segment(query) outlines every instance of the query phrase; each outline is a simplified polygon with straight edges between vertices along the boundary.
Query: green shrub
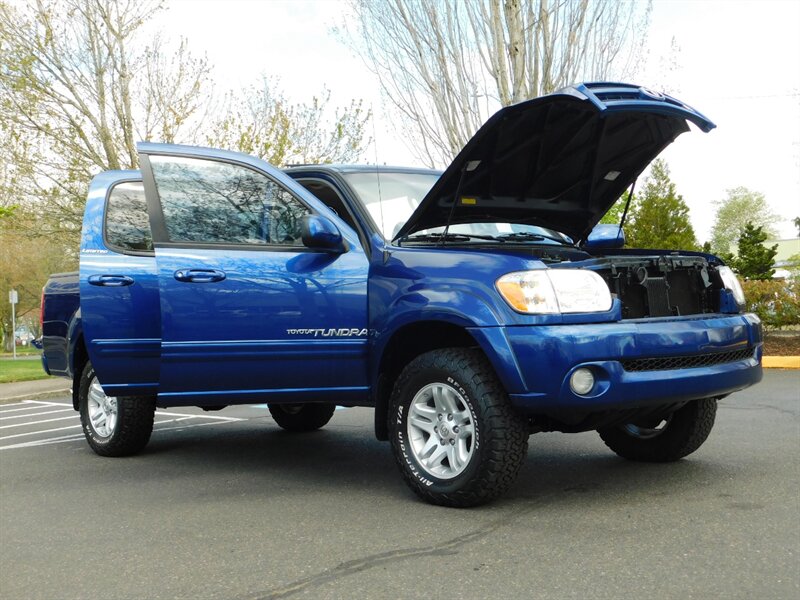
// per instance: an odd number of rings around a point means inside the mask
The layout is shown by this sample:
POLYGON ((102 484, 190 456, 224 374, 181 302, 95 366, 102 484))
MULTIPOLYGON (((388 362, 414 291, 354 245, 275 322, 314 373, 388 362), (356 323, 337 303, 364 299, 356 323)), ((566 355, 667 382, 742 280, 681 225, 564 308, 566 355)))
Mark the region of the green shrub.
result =
POLYGON ((785 281, 767 280, 750 280, 742 282, 746 300, 746 311, 756 313, 761 319, 765 329, 771 330, 793 325, 800 325, 800 280, 795 279, 785 281))

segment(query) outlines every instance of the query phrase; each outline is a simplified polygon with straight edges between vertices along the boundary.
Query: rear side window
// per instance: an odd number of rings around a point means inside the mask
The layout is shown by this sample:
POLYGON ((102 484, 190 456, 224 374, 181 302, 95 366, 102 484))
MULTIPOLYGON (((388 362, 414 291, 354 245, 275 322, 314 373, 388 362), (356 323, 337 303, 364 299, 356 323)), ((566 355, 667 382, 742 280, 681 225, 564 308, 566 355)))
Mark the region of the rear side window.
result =
POLYGON ((107 201, 104 233, 106 243, 111 249, 122 252, 152 252, 153 247, 144 191, 142 182, 127 182, 118 184, 112 188, 107 201))
POLYGON ((301 231, 301 218, 310 210, 289 192, 263 174, 243 166, 210 160, 183 157, 151 156, 150 159, 163 213, 165 227, 170 241, 206 244, 225 244, 267 246, 302 246, 301 231))

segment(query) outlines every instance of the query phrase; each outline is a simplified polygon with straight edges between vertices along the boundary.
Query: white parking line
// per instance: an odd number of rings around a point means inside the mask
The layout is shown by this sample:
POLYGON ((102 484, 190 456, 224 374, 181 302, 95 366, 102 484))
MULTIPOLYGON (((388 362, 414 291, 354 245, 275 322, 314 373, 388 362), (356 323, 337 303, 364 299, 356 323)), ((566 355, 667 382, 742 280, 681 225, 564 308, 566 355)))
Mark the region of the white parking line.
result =
MULTIPOLYGON (((0 413, 9 412, 24 411, 23 414, 18 414, 8 417, 0 417, 0 420, 7 419, 25 419, 25 422, 16 423, 0 426, 0 430, 10 428, 28 426, 35 426, 40 424, 73 419, 77 421, 79 417, 77 413, 69 416, 46 419, 37 419, 43 415, 64 412, 73 411, 71 403, 29 400, 16 404, 24 406, 1 411, 0 413), (42 412, 26 412, 38 409, 42 412)), ((178 430, 243 421, 248 420, 244 418, 199 414, 190 414, 157 410, 155 416, 153 433, 156 434, 161 431, 178 430), (172 426, 164 427, 167 423, 172 426), (174 417, 165 419, 161 417, 174 417)), ((84 439, 83 433, 68 433, 70 434, 51 436, 27 441, 13 442, 6 445, 0 446, 0 450, 16 449, 80 441, 84 439)), ((9 440, 36 435, 45 435, 82 427, 79 423, 68 426, 1 436, 0 441, 9 440)))
MULTIPOLYGON (((48 408, 48 406, 43 406, 36 404, 32 404, 21 408, 16 408, 8 410, 0 410, 0 414, 3 414, 24 411, 37 410, 39 409, 48 408)), ((67 406, 66 404, 61 406, 67 406)))
MULTIPOLYGON (((5 450, 25 448, 64 443, 76 441, 81 441, 85 439, 83 433, 79 434, 73 434, 40 440, 18 443, 4 446, 0 446, 0 451, 5 450)), ((233 421, 215 421, 215 422, 186 425, 154 429, 153 434, 157 433, 161 431, 176 430, 181 430, 199 427, 219 425, 224 425, 233 421)), ((184 419, 176 419, 179 421, 184 419)))
POLYGON ((156 412, 156 416, 160 415, 173 416, 183 417, 188 416, 195 418, 199 418, 216 420, 227 421, 240 421, 247 420, 243 418, 229 417, 223 417, 221 416, 200 414, 196 415, 187 415, 184 413, 175 413, 163 411, 160 410, 156 412))
POLYGON ((36 420, 28 422, 22 423, 18 423, 7 425, 0 426, 0 429, 3 429, 17 427, 22 427, 57 421, 70 420, 74 420, 77 418, 76 415, 70 415, 72 416, 40 420, 36 420))
POLYGON ((4 446, 0 446, 0 450, 5 450, 39 446, 77 441, 81 441, 85 439, 83 434, 70 434, 70 435, 54 438, 50 438, 43 440, 38 440, 25 442, 4 446))
MULTIPOLYGON (((154 430, 154 432, 183 429, 193 428, 207 426, 228 424, 233 421, 223 421, 221 422, 201 423, 197 424, 185 425, 169 427, 161 428, 154 430)), ((237 420, 242 420, 241 418, 237 420)))
MULTIPOLYGON (((0 417, 0 421, 5 420, 25 418, 36 417, 49 414, 63 412, 71 411, 75 411, 71 408, 64 408, 38 413, 28 413, 21 415, 17 415, 6 417, 0 417)), ((38 409, 45 408, 43 407, 35 407, 38 409)))
POLYGON ((50 429, 41 431, 37 431, 29 432, 7 436, 0 437, 0 440, 4 440, 14 438, 53 432, 76 428, 80 428, 82 426, 79 424, 65 427, 50 429))

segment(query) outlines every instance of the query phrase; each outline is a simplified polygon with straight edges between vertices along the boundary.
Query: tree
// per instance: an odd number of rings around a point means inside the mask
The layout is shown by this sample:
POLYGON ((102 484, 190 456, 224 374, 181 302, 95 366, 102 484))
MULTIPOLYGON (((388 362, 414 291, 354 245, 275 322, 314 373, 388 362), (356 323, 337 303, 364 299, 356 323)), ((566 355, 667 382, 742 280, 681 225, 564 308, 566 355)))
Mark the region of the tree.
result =
POLYGON ((776 232, 773 226, 779 219, 771 210, 763 194, 744 187, 738 187, 727 190, 727 198, 717 203, 717 213, 711 232, 711 244, 714 252, 721 255, 730 254, 736 241, 740 238, 749 220, 754 226, 762 228, 768 237, 774 237, 776 232))
POLYGON ((74 240, 79 232, 88 179, 101 170, 135 168, 137 164, 136 139, 179 140, 191 131, 193 118, 200 116, 209 71, 205 60, 192 57, 185 43, 167 49, 158 37, 145 39, 142 29, 146 21, 162 8, 160 2, 141 2, 137 0, 38 0, 21 8, 0 2, 0 46, 4 60, 0 73, 0 130, 17 136, 15 148, 4 150, 16 176, 30 170, 8 193, 47 200, 50 219, 36 224, 37 233, 65 233, 74 240))
POLYGON ((798 236, 800 236, 800 217, 797 217, 793 219, 793 223, 798 230, 798 236))
POLYGON ((631 205, 635 207, 628 221, 630 225, 626 227, 627 245, 634 248, 661 248, 691 250, 698 250, 699 246, 689 216, 689 209, 682 196, 677 194, 676 185, 670 180, 668 164, 663 160, 659 158, 652 163, 650 174, 646 180, 641 193, 634 195, 631 205))
POLYGON ((352 162, 362 155, 371 140, 365 135, 367 124, 371 116, 370 111, 364 109, 361 101, 352 100, 349 105, 332 109, 330 105, 330 91, 324 88, 320 96, 314 96, 309 103, 293 103, 279 90, 275 81, 262 77, 261 86, 248 88, 237 94, 228 95, 224 116, 214 122, 205 135, 206 145, 239 151, 257 156, 273 164, 307 163, 352 162))
POLYGON ((761 226, 755 227, 752 222, 747 221, 738 240, 738 255, 733 261, 732 266, 743 278, 751 280, 768 280, 772 278, 775 272, 773 266, 778 246, 767 247, 763 244, 767 239, 767 235, 761 226))
POLYGON ((66 252, 63 246, 57 243, 45 243, 23 232, 33 224, 23 225, 19 221, 35 221, 39 218, 37 214, 18 207, 12 215, 0 219, 0 327, 5 348, 11 351, 11 307, 7 300, 9 289, 17 289, 19 301, 16 307, 16 316, 19 322, 26 317, 33 316, 32 321, 38 322, 38 310, 41 291, 50 273, 73 269, 75 265, 75 254, 66 252))
MULTIPOLYGON (((620 224, 622 217, 625 212, 626 205, 630 192, 626 191, 605 214, 599 223, 606 224, 620 224)), ((633 213, 633 203, 628 205, 628 211, 626 215, 626 222, 630 222, 630 219, 633 213)))
POLYGON ((650 3, 624 3, 601 0, 560 1, 544 0, 393 0, 387 1, 351 0, 357 29, 348 31, 351 44, 378 77, 383 92, 405 121, 400 124, 407 139, 409 130, 416 131, 409 143, 419 159, 432 166, 448 163, 492 112, 502 106, 548 93, 575 81, 607 79, 612 76, 624 79, 639 58, 646 35, 641 34, 649 22, 650 3))

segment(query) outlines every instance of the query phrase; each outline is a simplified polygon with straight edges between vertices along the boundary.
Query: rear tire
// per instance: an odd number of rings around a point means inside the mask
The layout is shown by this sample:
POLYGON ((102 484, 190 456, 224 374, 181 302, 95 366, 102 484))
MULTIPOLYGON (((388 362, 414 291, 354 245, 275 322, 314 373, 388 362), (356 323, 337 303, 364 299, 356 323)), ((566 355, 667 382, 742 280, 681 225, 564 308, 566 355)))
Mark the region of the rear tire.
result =
POLYGON ((316 430, 321 428, 329 422, 335 412, 335 405, 327 403, 306 403, 302 404, 268 404, 270 413, 277 424, 286 431, 295 432, 307 432, 316 430))
POLYGON ((155 397, 109 397, 103 391, 96 376, 91 362, 87 362, 81 377, 79 387, 79 411, 84 434, 89 445, 96 454, 103 456, 117 457, 131 455, 139 452, 146 446, 152 433, 155 409, 155 397))
POLYGON ((648 419, 628 424, 599 429, 598 433, 606 445, 619 456, 632 461, 655 462, 669 462, 676 461, 696 451, 707 439, 713 427, 717 408, 717 400, 712 398, 689 402, 657 423, 648 419))
POLYGON ((389 425, 393 453, 405 481, 420 498, 433 504, 455 507, 468 507, 485 503, 501 495, 512 485, 527 454, 528 433, 526 421, 513 410, 506 393, 485 357, 479 351, 461 348, 452 348, 433 351, 420 355, 405 367, 395 384, 391 399, 389 425))

